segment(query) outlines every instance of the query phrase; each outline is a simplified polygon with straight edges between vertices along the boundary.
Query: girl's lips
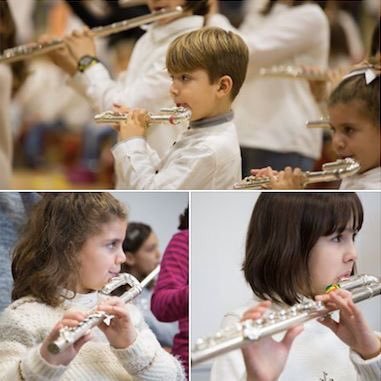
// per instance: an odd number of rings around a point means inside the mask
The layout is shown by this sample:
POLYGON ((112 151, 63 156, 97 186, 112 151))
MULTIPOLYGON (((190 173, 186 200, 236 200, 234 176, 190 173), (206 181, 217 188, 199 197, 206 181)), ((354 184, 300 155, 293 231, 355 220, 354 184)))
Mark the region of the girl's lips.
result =
POLYGON ((338 283, 339 282, 349 278, 351 274, 351 271, 349 271, 345 273, 338 276, 337 279, 338 283))

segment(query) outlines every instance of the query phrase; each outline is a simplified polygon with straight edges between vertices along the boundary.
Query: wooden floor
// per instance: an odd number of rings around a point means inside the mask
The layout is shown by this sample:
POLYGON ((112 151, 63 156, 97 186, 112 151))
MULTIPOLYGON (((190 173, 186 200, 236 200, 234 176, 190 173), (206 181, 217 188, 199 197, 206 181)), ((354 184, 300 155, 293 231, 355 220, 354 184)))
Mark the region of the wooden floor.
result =
POLYGON ((46 170, 18 169, 14 170, 14 175, 12 181, 11 188, 15 190, 73 190, 106 189, 110 189, 113 187, 108 183, 97 182, 93 183, 73 183, 69 181, 62 168, 57 167, 57 168, 46 170))

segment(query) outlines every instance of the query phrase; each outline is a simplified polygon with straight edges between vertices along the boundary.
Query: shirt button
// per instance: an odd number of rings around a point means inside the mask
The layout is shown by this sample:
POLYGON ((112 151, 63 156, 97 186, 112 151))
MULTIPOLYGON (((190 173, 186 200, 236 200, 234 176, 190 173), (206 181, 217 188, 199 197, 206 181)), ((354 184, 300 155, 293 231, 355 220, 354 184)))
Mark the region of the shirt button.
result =
POLYGON ((156 169, 155 174, 158 174, 159 171, 157 170, 156 169))

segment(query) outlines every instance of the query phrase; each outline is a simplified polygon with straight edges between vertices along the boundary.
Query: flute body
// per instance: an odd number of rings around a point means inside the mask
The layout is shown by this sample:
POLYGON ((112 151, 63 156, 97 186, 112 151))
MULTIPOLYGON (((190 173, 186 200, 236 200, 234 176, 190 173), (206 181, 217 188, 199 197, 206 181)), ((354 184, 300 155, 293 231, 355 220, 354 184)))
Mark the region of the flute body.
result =
MULTIPOLYGON (((191 110, 183 107, 174 107, 172 108, 162 108, 159 113, 148 113, 148 127, 157 124, 165 124, 178 125, 186 122, 189 123, 191 119, 191 110)), ((108 124, 109 123, 117 123, 121 121, 128 121, 128 113, 109 111, 105 111, 105 112, 95 115, 94 120, 98 123, 108 124)))
POLYGON ((337 76, 336 71, 316 68, 312 69, 289 65, 278 65, 259 69, 259 75, 266 77, 277 77, 295 79, 305 79, 315 81, 331 81, 331 77, 337 76))
MULTIPOLYGON (((140 16, 122 21, 113 23, 107 26, 98 27, 91 29, 91 34, 95 37, 104 37, 116 33, 127 30, 146 24, 160 20, 164 18, 176 16, 183 12, 183 8, 179 6, 177 7, 159 10, 146 15, 140 16)), ((13 63, 33 56, 42 55, 65 46, 64 39, 56 38, 47 43, 31 43, 4 50, 3 54, 0 57, 0 63, 13 63)))
MULTIPOLYGON (((220 355, 241 347, 250 342, 255 341, 267 336, 271 336, 286 330, 304 322, 323 316, 330 312, 322 303, 311 300, 305 302, 277 312, 272 312, 263 318, 252 320, 247 320, 241 323, 237 323, 233 326, 221 330, 214 336, 203 339, 199 339, 196 343, 192 351, 191 360, 193 366, 220 355)), ((357 275, 339 283, 341 288, 351 291, 353 300, 356 303, 373 297, 381 294, 381 278, 368 275, 357 275)))
MULTIPOLYGON (((344 159, 339 159, 333 162, 323 164, 321 171, 308 171, 304 172, 304 180, 302 184, 304 186, 311 183, 326 182, 336 181, 356 174, 360 169, 359 163, 351 158, 346 158, 344 159)), ((248 176, 239 182, 233 185, 233 189, 263 189, 264 186, 270 182, 270 178, 266 176, 248 176)))
MULTIPOLYGON (((60 330, 59 337, 53 342, 48 345, 48 351, 54 354, 61 352, 74 343, 88 332, 92 328, 99 324, 102 321, 108 322, 114 317, 102 311, 92 310, 88 316, 75 327, 65 327, 60 330)), ((100 292, 105 295, 109 295, 113 291, 119 287, 127 284, 131 286, 131 288, 120 296, 120 297, 126 304, 134 299, 141 293, 143 288, 153 279, 154 279, 159 272, 161 266, 157 266, 141 283, 133 276, 131 274, 123 273, 116 277, 112 278, 100 292)))

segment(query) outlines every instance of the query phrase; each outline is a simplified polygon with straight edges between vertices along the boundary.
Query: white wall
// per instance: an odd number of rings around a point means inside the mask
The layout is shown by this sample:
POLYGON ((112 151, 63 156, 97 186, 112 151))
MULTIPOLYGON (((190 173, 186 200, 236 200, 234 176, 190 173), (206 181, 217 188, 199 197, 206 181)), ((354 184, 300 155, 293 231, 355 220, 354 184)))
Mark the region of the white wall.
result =
MULTIPOLYGON (((242 272, 240 269, 244 253, 245 237, 248 224, 252 210, 259 193, 253 192, 202 192, 192 193, 191 198, 192 211, 191 216, 192 229, 191 250, 191 339, 192 345, 197 338, 209 336, 217 331, 224 313, 237 307, 244 305, 249 301, 252 294, 249 288, 245 283, 242 272)), ((365 273, 381 275, 380 242, 381 197, 379 192, 364 192, 359 194, 363 203, 365 220, 357 239, 359 273, 365 273)), ((361 307, 371 325, 374 329, 381 330, 381 296, 361 303, 361 307)), ((193 381, 203 379, 194 374, 193 381)))
POLYGON ((188 192, 126 192, 128 191, 121 192, 115 191, 111 194, 127 205, 128 215, 128 220, 132 222, 142 222, 150 225, 158 237, 161 252, 163 252, 172 235, 177 232, 177 228, 179 224, 179 217, 188 205, 188 192))

